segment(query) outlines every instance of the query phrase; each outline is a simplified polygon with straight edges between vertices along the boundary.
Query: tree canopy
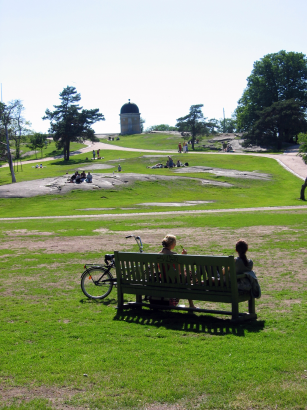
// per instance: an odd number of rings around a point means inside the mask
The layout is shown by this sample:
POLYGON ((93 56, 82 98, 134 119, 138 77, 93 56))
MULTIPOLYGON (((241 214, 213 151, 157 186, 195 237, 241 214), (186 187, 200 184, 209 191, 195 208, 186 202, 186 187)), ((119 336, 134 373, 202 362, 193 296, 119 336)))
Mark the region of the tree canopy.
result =
POLYGON ((277 53, 267 55, 254 63, 254 67, 251 74, 247 80, 247 87, 244 91, 242 96, 238 102, 238 106, 236 110, 237 123, 237 127, 239 131, 247 132, 247 138, 253 142, 260 131, 266 135, 265 143, 270 143, 272 137, 276 140, 279 133, 279 141, 290 140, 293 136, 293 132, 297 132, 304 131, 305 124, 303 120, 307 105, 307 60, 305 55, 301 53, 289 52, 283 50, 277 53), (300 117, 299 123, 302 128, 297 127, 294 123, 300 117), (284 112, 287 112, 286 118, 282 117, 284 112), (268 128, 264 128, 267 123, 268 128))
POLYGON ((48 119, 50 122, 50 127, 49 131, 52 135, 58 149, 63 149, 64 153, 64 160, 69 160, 70 152, 70 144, 72 141, 83 142, 87 139, 93 141, 98 141, 91 126, 93 124, 99 121, 105 120, 103 114, 99 113, 99 109, 95 109, 87 110, 77 104, 81 99, 81 95, 77 91, 75 87, 67 86, 60 94, 61 105, 54 105, 55 110, 51 112, 48 108, 45 112, 44 120, 48 119))
POLYGON ((206 118, 204 118, 202 111, 203 104, 199 104, 197 105, 193 105, 190 107, 190 111, 188 115, 181 117, 176 120, 177 121, 176 126, 179 131, 183 132, 187 132, 191 134, 191 138, 192 148, 194 151, 194 144, 196 140, 196 137, 200 137, 204 135, 209 135, 209 123, 206 122, 206 118))
POLYGON ((307 164, 307 134, 301 133, 298 136, 298 142, 300 143, 299 154, 303 159, 306 164, 307 164))

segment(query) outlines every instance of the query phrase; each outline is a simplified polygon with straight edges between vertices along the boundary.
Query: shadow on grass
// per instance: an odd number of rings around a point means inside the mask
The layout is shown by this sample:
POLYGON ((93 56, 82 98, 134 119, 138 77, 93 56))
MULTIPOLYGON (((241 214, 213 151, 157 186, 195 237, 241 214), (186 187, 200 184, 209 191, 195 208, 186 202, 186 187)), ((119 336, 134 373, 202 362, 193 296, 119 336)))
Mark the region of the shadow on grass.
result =
POLYGON ((84 157, 83 159, 69 159, 68 161, 63 159, 58 160, 53 162, 49 164, 52 165, 61 165, 59 166, 68 165, 77 165, 81 163, 83 164, 86 163, 93 163, 93 161, 88 159, 87 161, 84 157))
POLYGON ((83 304, 92 304, 109 305, 113 304, 114 306, 114 308, 117 304, 117 299, 113 298, 98 299, 94 299, 85 298, 81 299, 80 298, 80 303, 83 304))
POLYGON ((159 328, 162 327, 173 330, 188 332, 209 334, 219 336, 224 336, 230 334, 237 336, 244 337, 246 332, 255 333, 262 331, 265 325, 265 321, 255 321, 239 323, 234 323, 229 319, 221 319, 206 315, 197 315, 188 313, 159 311, 146 310, 144 309, 140 311, 118 311, 113 320, 120 321, 124 321, 127 323, 136 323, 142 325, 151 326, 159 328))

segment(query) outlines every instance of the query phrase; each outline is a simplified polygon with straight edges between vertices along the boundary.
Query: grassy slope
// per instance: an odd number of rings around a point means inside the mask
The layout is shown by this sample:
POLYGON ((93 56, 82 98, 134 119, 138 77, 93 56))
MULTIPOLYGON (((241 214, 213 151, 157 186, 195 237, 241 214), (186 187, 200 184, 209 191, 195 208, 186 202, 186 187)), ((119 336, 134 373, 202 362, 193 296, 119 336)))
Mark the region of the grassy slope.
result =
MULTIPOLYGON (((40 149, 37 153, 37 155, 33 154, 32 155, 28 155, 22 158, 22 161, 32 160, 36 160, 37 158, 38 163, 40 159, 43 158, 58 156, 63 154, 63 150, 58 150, 56 147, 55 142, 51 142, 47 147, 42 150, 42 157, 40 149)), ((73 142, 72 142, 70 146, 70 151, 72 152, 80 149, 86 147, 86 145, 81 143, 73 142)), ((22 155, 27 153, 31 151, 26 145, 27 144, 21 144, 21 153, 22 155)), ((0 162, 0 165, 8 163, 6 162, 0 162)), ((14 149, 14 146, 11 147, 14 149)))
MULTIPOLYGON (((109 409, 142 408, 147 403, 177 403, 188 409, 289 409, 302 410, 306 408, 306 346, 307 292, 303 282, 295 277, 302 273, 287 265, 281 270, 282 261, 278 261, 277 251, 289 252, 293 259, 301 258, 306 268, 307 262, 304 252, 307 245, 305 232, 307 227, 306 212, 269 212, 253 214, 226 214, 197 216, 144 218, 103 221, 17 221, 1 223, 0 234, 2 240, 10 240, 6 233, 19 229, 38 230, 27 236, 16 235, 21 244, 18 250, 6 249, 0 251, 3 268, 0 274, 1 322, 2 336, 0 340, 0 381, 2 388, 25 386, 38 396, 41 386, 54 390, 62 388, 73 396, 63 401, 72 408, 109 409), (218 228, 232 236, 228 246, 218 246, 214 237, 205 245, 194 244, 188 251, 203 254, 214 253, 231 254, 235 238, 250 226, 284 226, 291 231, 261 235, 261 240, 251 244, 251 254, 262 286, 263 297, 255 304, 259 317, 257 322, 241 325, 236 325, 200 314, 196 315, 163 312, 153 313, 145 310, 140 314, 132 312, 116 313, 116 290, 102 303, 89 302, 80 291, 79 282, 84 260, 99 262, 103 252, 92 252, 81 250, 77 253, 55 253, 51 251, 27 251, 26 246, 29 240, 43 241, 47 238, 83 235, 92 236, 95 241, 99 240, 97 229, 109 228, 124 235, 127 230, 133 232, 142 222, 168 230, 190 227, 218 228), (269 276, 264 268, 276 263, 276 274, 269 276), (51 232, 51 237, 44 237, 39 232, 51 232)), ((22 409, 52 409, 51 402, 44 398, 32 398, 21 401, 22 409)), ((6 407, 0 404, 1 409, 19 409, 17 402, 6 407)), ((158 251, 147 243, 146 251, 158 251)), ((52 397, 51 393, 42 396, 52 397)))
MULTIPOLYGON (((189 157, 189 164, 249 171, 255 170, 269 174, 273 177, 268 181, 247 180, 216 176, 209 173, 181 174, 168 169, 151 170, 145 167, 166 158, 145 158, 139 153, 106 151, 102 154, 105 158, 101 162, 113 165, 118 163, 107 161, 124 157, 126 161, 121 161, 123 172, 130 172, 146 174, 182 176, 182 179, 168 182, 139 182, 121 189, 90 191, 85 192, 77 189, 66 195, 54 195, 20 199, 0 199, 0 210, 2 216, 70 215, 78 213, 77 209, 92 208, 116 208, 105 212, 122 212, 122 208, 136 208, 142 210, 156 211, 170 209, 163 207, 144 207, 137 205, 146 202, 182 202, 186 200, 210 200, 214 203, 179 209, 217 209, 262 206, 294 205, 301 204, 298 200, 301 181, 281 167, 276 161, 266 158, 247 156, 206 155, 196 154, 189 157), (188 180, 187 177, 192 177, 232 183, 234 186, 230 188, 222 188, 202 185, 197 181, 188 180)), ((92 162, 84 160, 88 154, 83 154, 75 157, 68 162, 61 161, 54 161, 45 163, 46 168, 36 169, 29 165, 25 165, 22 172, 17 173, 17 181, 36 179, 44 177, 55 177, 67 173, 72 174, 75 169, 92 162)), ((10 179, 9 168, 2 168, 0 172, 1 183, 8 183, 10 179)), ((113 172, 117 167, 106 170, 98 170, 97 172, 113 172)), ((86 213, 96 213, 100 211, 86 211, 86 213)), ((136 210, 127 210, 128 213, 136 210)), ((174 159, 181 156, 177 155, 174 159)))

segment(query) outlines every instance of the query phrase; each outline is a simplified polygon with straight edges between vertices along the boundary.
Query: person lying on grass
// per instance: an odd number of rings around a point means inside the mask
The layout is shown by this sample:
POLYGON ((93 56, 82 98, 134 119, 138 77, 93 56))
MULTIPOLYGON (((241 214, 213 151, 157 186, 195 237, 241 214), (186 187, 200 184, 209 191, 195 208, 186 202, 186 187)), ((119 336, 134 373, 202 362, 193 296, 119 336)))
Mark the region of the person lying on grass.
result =
MULTIPOLYGON (((162 244, 163 248, 162 249, 159 253, 169 255, 173 255, 177 253, 172 250, 176 247, 176 236, 169 234, 170 235, 166 235, 164 239, 162 240, 162 244)), ((180 300, 176 299, 177 300, 170 299, 170 305, 174 305, 176 306, 180 300)), ((194 300, 188 300, 189 302, 189 307, 194 308, 195 308, 193 301, 194 300)), ((187 254, 187 251, 183 248, 181 253, 183 254, 187 254)), ((181 275, 180 268, 178 265, 179 270, 179 274, 181 275)), ((186 276, 186 272, 184 272, 185 277, 186 276)))

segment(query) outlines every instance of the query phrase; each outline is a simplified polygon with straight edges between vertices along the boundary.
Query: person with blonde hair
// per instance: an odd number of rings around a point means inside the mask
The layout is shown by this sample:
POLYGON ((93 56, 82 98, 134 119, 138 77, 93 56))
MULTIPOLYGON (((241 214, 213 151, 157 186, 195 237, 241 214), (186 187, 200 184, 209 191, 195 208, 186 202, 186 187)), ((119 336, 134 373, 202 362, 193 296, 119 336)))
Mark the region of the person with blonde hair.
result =
MULTIPOLYGON (((176 247, 176 236, 174 235, 169 234, 165 236, 166 237, 162 240, 162 244, 163 248, 159 253, 169 255, 178 254, 172 250, 176 247)), ((189 307, 192 308, 196 308, 193 302, 193 300, 188 300, 189 302, 189 307)), ((183 248, 181 253, 183 254, 187 254, 187 251, 183 248)), ((170 304, 174 304, 172 300, 171 298, 170 300, 170 304)), ((179 271, 181 275, 180 268, 178 265, 179 271)), ((178 298, 177 300, 176 298, 177 303, 179 302, 178 298)))

